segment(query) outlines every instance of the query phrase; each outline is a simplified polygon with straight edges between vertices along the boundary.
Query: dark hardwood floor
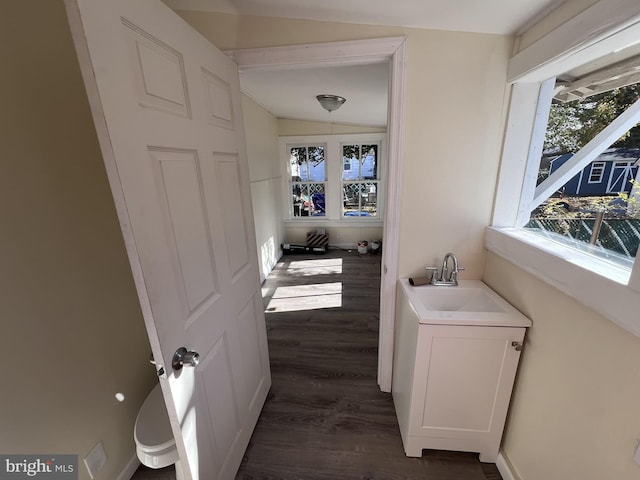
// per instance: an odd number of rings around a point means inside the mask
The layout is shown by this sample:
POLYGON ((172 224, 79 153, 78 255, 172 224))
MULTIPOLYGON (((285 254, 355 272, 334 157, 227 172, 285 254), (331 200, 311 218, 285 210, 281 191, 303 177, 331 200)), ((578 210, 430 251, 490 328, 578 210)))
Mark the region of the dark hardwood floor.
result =
MULTIPOLYGON (((327 254, 308 254, 285 255, 263 285, 273 385, 236 478, 268 480, 406 479, 445 480, 502 480, 494 464, 480 464, 476 453, 424 451, 422 458, 409 458, 404 455, 391 395, 380 391, 377 382, 377 362, 380 256, 360 255, 355 251, 330 250, 327 254)), ((133 478, 137 480, 171 478, 149 470, 141 467, 133 478)))

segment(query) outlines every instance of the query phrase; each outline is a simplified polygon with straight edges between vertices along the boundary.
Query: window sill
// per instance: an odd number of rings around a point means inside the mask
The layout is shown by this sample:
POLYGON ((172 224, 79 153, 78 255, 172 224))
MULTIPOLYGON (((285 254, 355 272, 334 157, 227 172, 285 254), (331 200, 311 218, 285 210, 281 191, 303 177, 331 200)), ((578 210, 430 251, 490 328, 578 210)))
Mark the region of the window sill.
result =
POLYGON ((485 247, 490 251, 509 261, 602 315, 624 329, 640 337, 640 319, 637 314, 640 309, 640 293, 629 287, 631 269, 616 265, 583 252, 568 247, 526 230, 514 228, 500 228, 488 227, 486 232, 485 247))

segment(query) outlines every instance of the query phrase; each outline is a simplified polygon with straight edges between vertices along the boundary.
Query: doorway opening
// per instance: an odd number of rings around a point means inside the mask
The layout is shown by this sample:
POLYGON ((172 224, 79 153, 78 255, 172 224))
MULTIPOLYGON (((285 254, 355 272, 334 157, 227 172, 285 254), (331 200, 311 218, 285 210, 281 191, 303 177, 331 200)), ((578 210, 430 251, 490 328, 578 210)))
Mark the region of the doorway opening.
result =
POLYGON ((381 390, 390 393, 393 356, 394 315, 398 264, 397 255, 399 245, 400 195, 399 189, 402 169, 402 127, 405 74, 405 37, 392 37, 388 38, 252 49, 230 51, 226 53, 238 64, 240 74, 279 70, 287 70, 325 66, 367 65, 388 62, 390 75, 389 76, 386 155, 387 163, 387 192, 385 200, 385 215, 383 225, 383 239, 379 310, 380 314, 378 368, 378 380, 381 390))

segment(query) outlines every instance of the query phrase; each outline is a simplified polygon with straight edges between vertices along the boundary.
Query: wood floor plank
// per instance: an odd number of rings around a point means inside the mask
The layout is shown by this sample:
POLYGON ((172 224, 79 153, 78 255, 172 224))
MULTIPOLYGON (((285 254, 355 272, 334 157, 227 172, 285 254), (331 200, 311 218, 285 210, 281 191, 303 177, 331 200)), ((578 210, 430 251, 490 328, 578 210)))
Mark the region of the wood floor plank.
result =
POLYGON ((284 257, 265 283, 266 290, 273 295, 280 287, 317 285, 340 282, 342 286, 342 302, 340 308, 331 308, 281 312, 269 310, 269 295, 265 301, 273 386, 238 474, 237 479, 305 479, 312 480, 335 479, 378 479, 487 480, 476 455, 452 452, 428 452, 420 459, 408 458, 404 454, 391 396, 380 391, 377 382, 378 328, 380 277, 380 257, 343 252, 329 252, 326 257, 290 255, 284 257), (325 266, 331 264, 333 269, 330 273, 317 273, 323 269, 313 264, 316 259, 325 260, 325 266), (341 268, 330 262, 328 258, 340 259, 341 268), (305 269, 316 274, 307 275, 305 269))
MULTIPOLYGON (((422 458, 408 458, 404 454, 391 394, 382 393, 377 384, 378 322, 380 279, 380 256, 360 255, 355 252, 332 250, 323 255, 285 255, 263 284, 264 301, 272 376, 272 387, 236 478, 240 480, 395 480, 408 479, 443 480, 501 480, 495 465, 480 464, 477 454, 456 452, 424 451, 422 458), (308 309, 312 305, 320 305, 323 298, 311 299, 315 293, 320 297, 339 288, 339 306, 308 309), (275 295, 279 302, 270 302, 275 295)), ((139 480, 165 477, 147 477, 140 470, 133 478, 139 480)))

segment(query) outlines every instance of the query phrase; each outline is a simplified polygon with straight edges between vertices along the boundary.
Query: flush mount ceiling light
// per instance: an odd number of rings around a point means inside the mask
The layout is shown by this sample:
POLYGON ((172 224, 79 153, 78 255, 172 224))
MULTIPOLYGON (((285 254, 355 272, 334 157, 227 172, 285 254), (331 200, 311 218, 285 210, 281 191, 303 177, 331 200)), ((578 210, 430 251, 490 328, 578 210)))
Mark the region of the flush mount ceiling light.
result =
POLYGON ((316 97, 319 102, 323 108, 330 112, 335 110, 339 108, 343 104, 347 101, 345 98, 339 96, 327 94, 323 94, 316 97))

